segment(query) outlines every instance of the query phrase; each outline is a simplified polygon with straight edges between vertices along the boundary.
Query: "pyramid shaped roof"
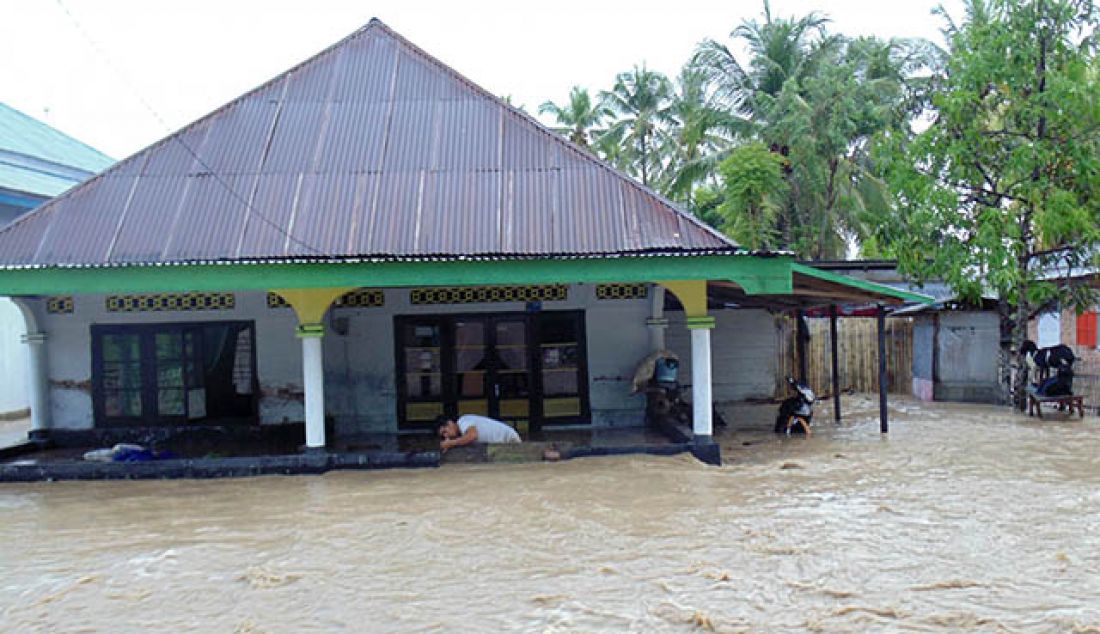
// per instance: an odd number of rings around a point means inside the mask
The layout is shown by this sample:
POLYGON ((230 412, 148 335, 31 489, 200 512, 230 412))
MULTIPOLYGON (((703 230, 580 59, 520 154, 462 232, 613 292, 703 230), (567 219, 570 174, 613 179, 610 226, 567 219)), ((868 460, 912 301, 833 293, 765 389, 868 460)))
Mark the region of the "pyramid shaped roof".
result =
POLYGON ((414 259, 460 256, 519 257, 734 252, 738 246, 675 206, 443 65, 375 19, 333 46, 62 195, 0 232, 0 264, 12 268, 64 265, 102 266, 191 262, 377 258, 414 259))

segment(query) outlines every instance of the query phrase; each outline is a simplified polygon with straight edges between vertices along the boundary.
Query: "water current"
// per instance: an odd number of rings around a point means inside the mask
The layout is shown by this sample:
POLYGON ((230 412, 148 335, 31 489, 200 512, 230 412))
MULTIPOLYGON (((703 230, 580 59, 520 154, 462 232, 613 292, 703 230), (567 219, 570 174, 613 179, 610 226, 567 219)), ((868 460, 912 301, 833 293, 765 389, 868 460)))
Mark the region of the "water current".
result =
POLYGON ((721 435, 725 467, 708 467, 687 456, 591 458, 558 463, 450 465, 435 469, 198 481, 66 482, 0 486, 0 632, 278 632, 497 631, 940 632, 1100 632, 1100 422, 1093 418, 1036 422, 998 407, 896 404, 889 436, 880 436, 871 399, 854 396, 845 404, 850 416, 841 427, 824 422, 812 438, 777 439, 765 430, 770 408, 738 408, 727 413, 739 429, 721 435))

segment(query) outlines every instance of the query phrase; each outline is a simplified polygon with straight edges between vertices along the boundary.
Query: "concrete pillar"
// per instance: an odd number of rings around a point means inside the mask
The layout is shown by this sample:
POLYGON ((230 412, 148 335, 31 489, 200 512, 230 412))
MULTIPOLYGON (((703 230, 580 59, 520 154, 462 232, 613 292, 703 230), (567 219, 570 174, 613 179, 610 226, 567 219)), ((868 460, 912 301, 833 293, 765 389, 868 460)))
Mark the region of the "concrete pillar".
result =
POLYGON ((664 316, 665 289, 658 285, 652 285, 651 290, 651 315, 646 322, 649 332, 651 350, 655 352, 666 349, 665 331, 668 325, 668 321, 664 316))
POLYGON ((307 450, 323 450, 326 444, 325 427, 324 374, 322 344, 324 329, 322 324, 299 326, 297 333, 302 342, 304 399, 306 443, 307 450))
POLYGON ((28 357, 29 361, 28 370, 29 401, 31 412, 31 428, 30 435, 32 439, 44 439, 50 426, 48 368, 48 361, 46 343, 46 332, 29 332, 22 335, 21 340, 29 346, 28 357))
POLYGON ((709 438, 713 434, 712 413, 713 409, 711 359, 710 330, 714 327, 715 321, 713 317, 688 317, 687 324, 691 332, 692 355, 691 359, 692 375, 693 431, 696 438, 709 438))

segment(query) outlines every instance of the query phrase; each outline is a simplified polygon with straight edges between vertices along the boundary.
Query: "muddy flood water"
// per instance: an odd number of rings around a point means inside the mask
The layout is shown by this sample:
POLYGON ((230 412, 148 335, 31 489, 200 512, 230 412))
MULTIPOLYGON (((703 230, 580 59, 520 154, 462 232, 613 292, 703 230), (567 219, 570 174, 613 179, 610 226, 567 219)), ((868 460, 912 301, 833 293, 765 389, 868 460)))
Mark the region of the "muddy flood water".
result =
POLYGON ((728 417, 757 424, 722 435, 725 467, 707 467, 689 457, 616 457, 521 465, 451 465, 438 469, 201 481, 77 482, 0 486, 0 632, 182 632, 586 631, 853 632, 873 631, 1100 632, 1100 420, 1052 419, 1040 423, 995 407, 898 404, 889 437, 880 437, 871 400, 853 396, 844 426, 825 424, 813 438, 777 439, 764 431, 771 408, 733 409, 728 417))

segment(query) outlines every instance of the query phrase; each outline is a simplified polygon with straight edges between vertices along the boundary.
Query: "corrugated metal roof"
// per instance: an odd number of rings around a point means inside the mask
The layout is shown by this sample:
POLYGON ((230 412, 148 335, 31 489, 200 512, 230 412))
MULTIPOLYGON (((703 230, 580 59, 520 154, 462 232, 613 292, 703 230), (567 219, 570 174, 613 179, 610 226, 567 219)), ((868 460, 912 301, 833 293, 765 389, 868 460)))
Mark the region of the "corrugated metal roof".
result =
POLYGON ((732 252, 738 246, 665 200, 457 74, 374 19, 367 26, 328 49, 47 204, 0 232, 0 264, 8 266, 79 265, 275 260, 294 258, 423 258, 460 255, 507 256, 618 255, 653 253, 732 252))
POLYGON ((5 104, 0 102, 0 187, 45 197, 54 196, 111 165, 114 161, 109 157, 79 141, 5 104))

